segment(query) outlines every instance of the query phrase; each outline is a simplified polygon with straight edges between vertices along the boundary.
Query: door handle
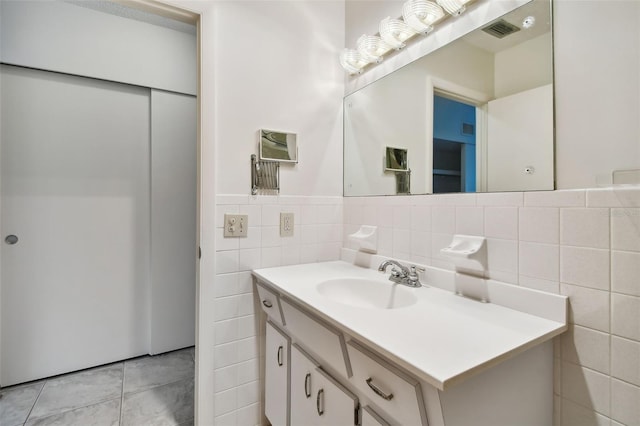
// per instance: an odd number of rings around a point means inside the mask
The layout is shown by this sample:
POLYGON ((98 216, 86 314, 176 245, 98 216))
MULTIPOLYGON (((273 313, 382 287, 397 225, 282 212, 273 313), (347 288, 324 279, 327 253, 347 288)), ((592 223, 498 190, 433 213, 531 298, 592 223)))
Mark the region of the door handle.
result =
POLYGON ((305 377, 304 388, 304 390, 306 398, 310 398, 311 396, 311 387, 310 385, 311 373, 307 373, 305 377))
POLYGON ((17 236, 12 234, 6 236, 5 241, 8 245, 15 245, 19 240, 17 236))
POLYGON ((379 388, 372 383, 372 379, 370 376, 367 380, 366 378, 366 383, 376 394, 382 398, 387 401, 389 401, 394 398, 393 397, 393 393, 385 393, 379 388))
POLYGON ((283 365, 283 361, 282 357, 283 353, 283 346, 279 346, 278 348, 277 355, 277 360, 278 366, 282 366, 283 365))
POLYGON ((320 389, 317 394, 316 403, 316 407, 318 415, 321 416, 324 414, 324 389, 320 389), (321 409, 321 401, 320 403, 321 398, 322 397, 323 406, 321 409))

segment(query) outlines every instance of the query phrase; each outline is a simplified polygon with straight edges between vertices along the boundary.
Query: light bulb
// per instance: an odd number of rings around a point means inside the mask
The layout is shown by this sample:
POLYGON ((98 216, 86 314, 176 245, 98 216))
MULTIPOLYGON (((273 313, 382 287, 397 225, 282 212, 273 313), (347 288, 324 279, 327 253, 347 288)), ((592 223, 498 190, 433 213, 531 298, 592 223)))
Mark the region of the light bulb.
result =
POLYGON ((433 25, 439 21, 444 17, 444 10, 437 4, 428 0, 409 0, 403 4, 402 14, 404 22, 416 31, 420 33, 427 34, 433 30, 433 25))
POLYGON ((357 41, 357 51, 369 62, 374 62, 378 63, 382 61, 382 56, 391 50, 391 46, 384 42, 381 37, 366 35, 362 35, 357 41))
POLYGON ((379 31, 381 38, 390 46, 395 49, 400 49, 406 46, 405 41, 417 34, 417 32, 403 21, 398 19, 392 19, 391 17, 387 17, 380 22, 379 31))
POLYGON ((344 49, 340 55, 340 62, 342 66, 345 70, 351 74, 359 74, 364 67, 369 63, 357 50, 349 49, 344 49))
POLYGON ((466 4, 471 0, 437 0, 437 3, 448 13, 453 16, 458 16, 462 14, 466 9, 466 4))

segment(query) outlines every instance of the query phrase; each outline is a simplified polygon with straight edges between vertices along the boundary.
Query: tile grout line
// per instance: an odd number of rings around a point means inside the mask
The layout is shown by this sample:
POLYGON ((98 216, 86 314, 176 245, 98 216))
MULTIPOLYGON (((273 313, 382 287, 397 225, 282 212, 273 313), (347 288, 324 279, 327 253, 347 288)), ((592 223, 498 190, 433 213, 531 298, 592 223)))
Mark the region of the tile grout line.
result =
POLYGON ((614 402, 613 398, 612 383, 614 378, 613 373, 613 356, 612 349, 614 332, 613 327, 613 312, 614 308, 613 293, 613 249, 614 245, 613 238, 613 234, 612 207, 607 207, 608 230, 609 236, 608 240, 609 258, 609 269, 608 273, 609 289, 609 329, 607 342, 608 344, 608 353, 609 357, 608 364, 608 383, 609 399, 608 397, 609 412, 607 417, 611 420, 613 419, 613 410, 614 402))
POLYGON ((30 410, 25 419, 24 423, 26 426, 26 424, 30 417, 32 413, 34 408, 37 403, 48 380, 44 380, 44 381, 40 390, 30 410))
MULTIPOLYGON (((195 380, 195 378, 193 377, 186 377, 188 378, 183 378, 166 383, 155 385, 145 388, 141 388, 141 389, 129 392, 127 395, 134 395, 145 392, 162 387, 176 384, 184 381, 195 380)), ((123 394, 123 399, 124 397, 124 392, 123 394)))
POLYGON ((124 401, 124 397, 125 379, 126 381, 125 372, 125 363, 127 362, 123 362, 122 365, 122 379, 121 392, 120 405, 119 422, 119 426, 122 426, 123 422, 124 401))

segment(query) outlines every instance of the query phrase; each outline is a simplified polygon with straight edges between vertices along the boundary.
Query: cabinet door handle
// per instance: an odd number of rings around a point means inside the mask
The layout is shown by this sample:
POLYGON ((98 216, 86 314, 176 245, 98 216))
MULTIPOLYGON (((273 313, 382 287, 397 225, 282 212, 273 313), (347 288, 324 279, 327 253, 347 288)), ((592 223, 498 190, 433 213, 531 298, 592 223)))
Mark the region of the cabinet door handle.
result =
POLYGON ((270 308, 273 306, 272 302, 268 300, 266 300, 266 299, 262 301, 262 303, 265 307, 270 308))
POLYGON ((316 403, 317 412, 320 417, 324 414, 324 389, 320 389, 317 394, 316 403), (321 396, 322 398, 323 406, 321 410, 321 396))
POLYGON ((386 400, 389 401, 393 398, 393 394, 392 393, 386 394, 380 389, 372 383, 372 379, 370 376, 366 381, 367 384, 377 395, 386 400))
POLYGON ((278 348, 277 355, 277 360, 278 366, 282 366, 283 365, 283 361, 282 357, 283 353, 283 346, 279 346, 278 348))
POLYGON ((310 398, 311 396, 311 385, 310 381, 311 377, 311 373, 307 373, 305 377, 304 388, 304 390, 306 398, 310 398))

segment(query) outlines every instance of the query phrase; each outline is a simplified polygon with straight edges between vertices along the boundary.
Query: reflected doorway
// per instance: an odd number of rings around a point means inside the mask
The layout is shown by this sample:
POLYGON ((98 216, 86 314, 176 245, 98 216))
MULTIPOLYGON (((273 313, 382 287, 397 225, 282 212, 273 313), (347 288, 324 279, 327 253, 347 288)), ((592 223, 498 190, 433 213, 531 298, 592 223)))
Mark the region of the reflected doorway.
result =
POLYGON ((433 140, 433 193, 470 192, 476 192, 476 109, 474 105, 468 104, 439 95, 434 95, 433 140))

